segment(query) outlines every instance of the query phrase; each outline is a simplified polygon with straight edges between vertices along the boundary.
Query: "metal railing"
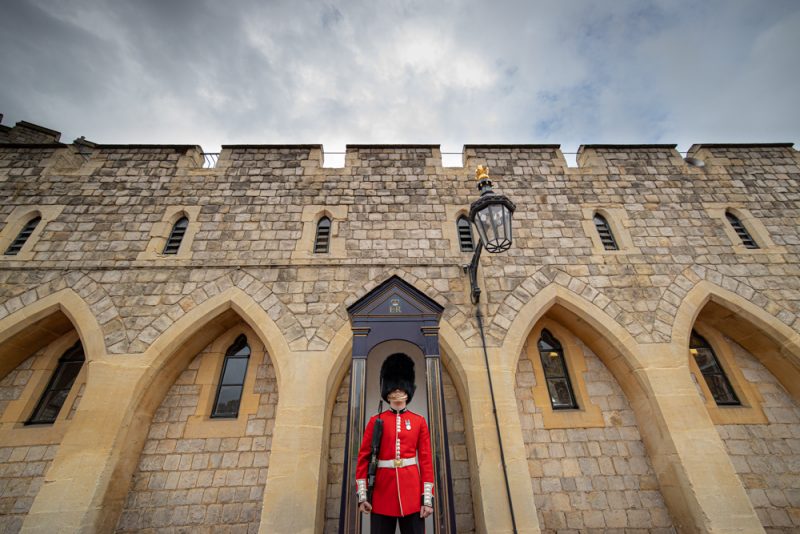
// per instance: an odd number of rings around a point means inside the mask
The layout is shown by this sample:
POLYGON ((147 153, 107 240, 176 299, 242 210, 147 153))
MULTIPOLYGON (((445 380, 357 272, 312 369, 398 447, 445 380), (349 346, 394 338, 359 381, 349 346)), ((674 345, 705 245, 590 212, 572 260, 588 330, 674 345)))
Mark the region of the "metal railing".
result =
POLYGON ((215 168, 217 165, 220 153, 206 153, 202 153, 203 159, 203 163, 202 168, 206 168, 211 169, 215 168))

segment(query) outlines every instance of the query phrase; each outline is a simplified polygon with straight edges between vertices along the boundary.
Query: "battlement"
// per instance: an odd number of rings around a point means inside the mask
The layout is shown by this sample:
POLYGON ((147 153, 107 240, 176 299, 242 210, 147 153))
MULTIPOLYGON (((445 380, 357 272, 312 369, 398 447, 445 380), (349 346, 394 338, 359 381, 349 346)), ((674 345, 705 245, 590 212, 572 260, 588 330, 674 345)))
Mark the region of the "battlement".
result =
POLYGON ((702 161, 707 164, 718 165, 798 165, 798 152, 794 148, 792 143, 731 143, 729 144, 695 144, 690 147, 687 156, 702 161))
MULTIPOLYGON (((53 145, 64 146, 59 142, 61 133, 39 125, 24 121, 19 121, 12 127, 7 126, 0 124, 0 144, 7 145, 16 145, 20 146, 27 145, 48 146, 53 145)), ((1 123, 4 115, 0 114, 0 121, 1 123)))
MULTIPOLYGON (((591 169, 595 172, 614 172, 633 173, 656 167, 687 168, 708 165, 726 166, 747 165, 798 166, 800 158, 792 143, 741 143, 725 144, 703 143, 692 145, 687 155, 689 162, 678 152, 676 144, 585 144, 580 146, 577 153, 578 169, 591 169)), ((81 137, 69 145, 60 142, 60 132, 20 120, 12 127, 0 125, 0 152, 38 148, 62 148, 81 155, 86 160, 105 161, 99 166, 143 166, 177 166, 203 169, 203 149, 196 144, 112 144, 93 143, 81 137)), ((326 153, 322 144, 223 144, 216 167, 220 169, 250 168, 263 170, 297 169, 296 174, 327 172, 336 174, 335 170, 322 171, 326 153)), ((559 144, 467 144, 462 147, 462 166, 471 168, 481 164, 487 164, 498 171, 508 174, 523 174, 534 168, 536 173, 561 172, 568 167, 559 144)), ((454 167, 443 167, 440 144, 348 144, 345 151, 344 168, 395 168, 388 173, 396 173, 399 168, 438 168, 445 172, 454 167)))

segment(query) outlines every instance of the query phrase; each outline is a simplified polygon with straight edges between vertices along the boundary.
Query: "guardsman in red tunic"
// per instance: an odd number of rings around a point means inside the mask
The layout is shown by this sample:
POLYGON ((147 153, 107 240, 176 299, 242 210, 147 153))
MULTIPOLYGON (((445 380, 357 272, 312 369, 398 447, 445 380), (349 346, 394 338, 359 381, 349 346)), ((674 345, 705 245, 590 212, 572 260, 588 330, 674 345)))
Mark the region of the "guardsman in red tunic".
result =
POLYGON ((380 374, 382 398, 390 404, 391 408, 371 418, 366 428, 357 463, 356 478, 359 510, 364 513, 372 512, 370 524, 372 534, 394 534, 398 521, 402 534, 424 533, 424 519, 433 513, 433 490, 434 482, 429 429, 424 418, 408 410, 406 406, 413 396, 416 387, 414 381, 414 362, 405 354, 397 353, 388 357, 383 363, 380 374), (383 422, 383 432, 380 445, 372 502, 367 502, 367 479, 373 433, 375 422, 379 417, 383 422))

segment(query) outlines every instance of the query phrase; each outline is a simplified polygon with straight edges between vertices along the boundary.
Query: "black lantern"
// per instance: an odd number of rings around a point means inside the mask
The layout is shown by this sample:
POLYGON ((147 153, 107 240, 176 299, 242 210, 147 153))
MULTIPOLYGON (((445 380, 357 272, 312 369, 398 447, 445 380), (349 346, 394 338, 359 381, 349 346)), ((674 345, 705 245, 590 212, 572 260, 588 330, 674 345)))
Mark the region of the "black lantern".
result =
POLYGON ((477 271, 481 253, 484 247, 491 253, 499 253, 508 250, 512 243, 512 215, 515 210, 515 204, 505 196, 494 193, 492 189, 492 183, 489 178, 487 166, 479 166, 476 171, 480 196, 470 207, 469 218, 476 228, 479 235, 479 240, 470 264, 464 267, 465 272, 469 273, 471 286, 471 299, 474 305, 478 303, 481 291, 477 283, 477 271))
POLYGON ((469 218, 476 228, 480 237, 481 242, 489 253, 499 253, 508 250, 512 243, 512 215, 515 210, 515 204, 505 196, 494 193, 492 189, 492 184, 488 175, 488 169, 484 166, 479 166, 476 171, 480 196, 470 207, 469 218))

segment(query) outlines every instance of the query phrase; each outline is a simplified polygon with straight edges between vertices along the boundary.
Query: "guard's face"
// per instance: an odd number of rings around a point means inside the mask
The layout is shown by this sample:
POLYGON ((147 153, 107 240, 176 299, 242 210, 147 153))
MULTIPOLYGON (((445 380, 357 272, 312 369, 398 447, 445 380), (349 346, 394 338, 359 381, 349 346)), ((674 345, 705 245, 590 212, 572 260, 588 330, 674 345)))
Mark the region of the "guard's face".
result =
POLYGON ((404 390, 400 389, 395 389, 389 393, 387 397, 390 402, 406 402, 408 399, 408 394, 404 390))

